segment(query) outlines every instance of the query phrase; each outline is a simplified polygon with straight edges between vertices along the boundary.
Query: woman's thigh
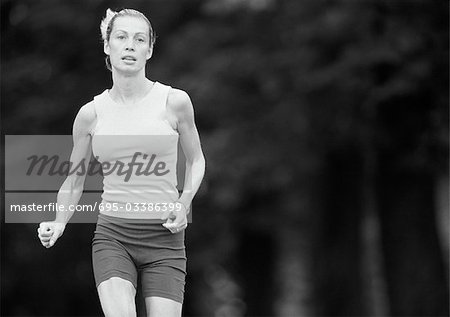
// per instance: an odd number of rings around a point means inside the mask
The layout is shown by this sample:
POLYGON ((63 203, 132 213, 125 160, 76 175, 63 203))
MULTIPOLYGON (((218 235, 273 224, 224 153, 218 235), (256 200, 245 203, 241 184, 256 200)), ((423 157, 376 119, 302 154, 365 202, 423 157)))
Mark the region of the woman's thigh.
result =
POLYGON ((101 282, 97 288, 102 308, 103 311, 106 317, 125 316, 136 316, 136 308, 135 301, 136 289, 130 281, 117 277, 112 277, 102 282, 101 282))
POLYGON ((180 317, 182 312, 182 305, 180 302, 170 299, 162 297, 155 296, 145 297, 146 311, 147 309, 147 316, 152 317, 156 316, 175 317, 180 317))

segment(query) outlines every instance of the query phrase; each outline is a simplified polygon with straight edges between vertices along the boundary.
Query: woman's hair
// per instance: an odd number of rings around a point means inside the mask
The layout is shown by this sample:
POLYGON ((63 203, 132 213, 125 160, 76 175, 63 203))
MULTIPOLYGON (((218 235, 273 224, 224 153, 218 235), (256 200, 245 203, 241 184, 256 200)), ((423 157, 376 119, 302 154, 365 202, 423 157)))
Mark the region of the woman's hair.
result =
MULTIPOLYGON (((132 9, 123 9, 119 11, 113 11, 108 8, 105 16, 102 20, 100 26, 101 33, 103 41, 105 42, 109 41, 112 29, 113 29, 115 19, 119 17, 129 16, 133 17, 137 17, 143 19, 147 24, 149 28, 149 32, 150 40, 149 42, 150 48, 153 48, 156 38, 156 36, 151 24, 147 17, 139 11, 132 9)), ((105 60, 107 68, 111 71, 112 69, 110 61, 108 56, 106 56, 105 60)))

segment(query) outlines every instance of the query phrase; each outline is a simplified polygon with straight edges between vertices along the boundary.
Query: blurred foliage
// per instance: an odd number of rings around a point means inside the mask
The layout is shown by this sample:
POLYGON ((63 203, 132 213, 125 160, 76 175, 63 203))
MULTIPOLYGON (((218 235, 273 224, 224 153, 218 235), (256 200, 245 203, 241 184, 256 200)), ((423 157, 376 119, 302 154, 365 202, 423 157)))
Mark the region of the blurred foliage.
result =
MULTIPOLYGON (((448 151, 448 2, 417 0, 406 1, 296 0, 185 0, 181 1, 29 0, 1 0, 2 134, 71 134, 73 120, 80 106, 111 85, 110 74, 104 66, 99 24, 106 8, 134 7, 148 15, 158 35, 154 54, 147 67, 148 77, 187 90, 194 104, 197 123, 207 161, 207 175, 194 205, 194 221, 188 234, 190 278, 185 312, 189 314, 236 316, 244 313, 263 314, 245 300, 245 293, 236 280, 242 263, 236 255, 243 242, 242 233, 250 229, 277 238, 286 227, 273 225, 282 222, 295 229, 299 226, 313 237, 315 213, 325 217, 344 208, 331 206, 328 213, 309 208, 313 199, 321 200, 321 189, 313 189, 314 180, 326 173, 331 155, 355 158, 355 168, 342 176, 344 185, 349 174, 358 174, 358 163, 362 164, 363 184, 377 173, 382 157, 388 156, 392 168, 410 173, 421 171, 437 178, 447 173, 448 151)), ((5 225, 2 235, 2 300, 7 302, 7 314, 92 314, 100 312, 90 272, 89 241, 93 227, 77 225, 68 228, 58 250, 40 250, 34 235, 34 226, 5 225), (44 286, 49 278, 52 290, 37 294, 31 292, 44 286), (54 304, 48 305, 40 301, 44 293, 54 304), (64 248, 73 244, 80 252, 64 248)))

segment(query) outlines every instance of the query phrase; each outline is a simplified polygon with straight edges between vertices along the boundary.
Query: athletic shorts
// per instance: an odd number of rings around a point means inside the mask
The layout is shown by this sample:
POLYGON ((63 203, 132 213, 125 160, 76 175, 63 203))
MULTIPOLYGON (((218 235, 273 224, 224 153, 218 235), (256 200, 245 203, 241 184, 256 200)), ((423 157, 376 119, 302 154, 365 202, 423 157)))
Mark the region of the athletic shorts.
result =
POLYGON ((139 277, 141 290, 144 297, 157 296, 171 299, 183 303, 186 272, 186 257, 184 241, 185 231, 172 233, 162 225, 162 221, 156 220, 152 221, 137 219, 125 219, 99 214, 98 220, 92 243, 93 269, 97 288, 100 283, 112 277, 119 277, 131 282, 137 291, 139 277))

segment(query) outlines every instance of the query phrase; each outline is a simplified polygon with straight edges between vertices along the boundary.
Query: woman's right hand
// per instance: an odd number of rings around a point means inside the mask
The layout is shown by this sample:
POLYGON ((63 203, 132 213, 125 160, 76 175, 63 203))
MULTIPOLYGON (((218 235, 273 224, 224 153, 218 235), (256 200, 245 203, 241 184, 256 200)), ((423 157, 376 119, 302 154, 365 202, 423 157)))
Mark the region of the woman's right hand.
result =
POLYGON ((65 223, 50 221, 52 222, 42 222, 37 230, 38 232, 38 236, 41 242, 44 247, 49 248, 53 246, 57 240, 63 233, 65 229, 65 223))

